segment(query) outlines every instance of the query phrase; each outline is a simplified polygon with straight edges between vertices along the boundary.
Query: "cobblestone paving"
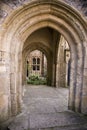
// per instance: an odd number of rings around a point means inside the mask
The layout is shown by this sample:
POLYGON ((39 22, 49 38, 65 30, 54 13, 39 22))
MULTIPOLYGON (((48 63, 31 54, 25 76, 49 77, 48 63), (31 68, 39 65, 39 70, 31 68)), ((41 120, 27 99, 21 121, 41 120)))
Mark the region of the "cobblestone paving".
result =
POLYGON ((44 86, 26 86, 26 90, 24 98, 23 112, 14 119, 13 122, 10 123, 8 127, 9 130, 87 130, 87 117, 75 113, 70 111, 68 111, 68 89, 66 88, 55 88, 44 86))

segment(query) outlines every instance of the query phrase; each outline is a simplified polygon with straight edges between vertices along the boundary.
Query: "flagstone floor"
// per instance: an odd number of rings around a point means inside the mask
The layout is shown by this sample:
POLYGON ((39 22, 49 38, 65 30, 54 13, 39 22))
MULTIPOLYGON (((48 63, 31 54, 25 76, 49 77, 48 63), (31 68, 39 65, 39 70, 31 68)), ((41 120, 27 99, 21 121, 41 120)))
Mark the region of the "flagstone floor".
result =
POLYGON ((25 95, 23 98, 23 104, 22 113, 15 117, 13 121, 8 125, 8 130, 87 130, 87 117, 83 115, 76 113, 73 112, 68 110, 68 95, 69 91, 68 88, 57 88, 46 86, 39 85, 39 86, 26 85, 25 88, 25 95))

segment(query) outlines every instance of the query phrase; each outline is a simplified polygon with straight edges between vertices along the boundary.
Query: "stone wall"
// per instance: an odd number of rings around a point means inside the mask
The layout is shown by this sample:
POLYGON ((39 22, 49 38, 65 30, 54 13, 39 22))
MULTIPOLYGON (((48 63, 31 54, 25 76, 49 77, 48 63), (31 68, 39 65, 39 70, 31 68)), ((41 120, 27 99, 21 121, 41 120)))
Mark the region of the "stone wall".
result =
MULTIPOLYGON (((77 1, 66 0, 62 1, 58 0, 50 0, 45 1, 43 0, 25 1, 20 1, 4 0, 0 1, 0 35, 0 83, 1 81, 0 87, 1 91, 0 92, 0 116, 1 114, 0 121, 4 120, 13 115, 15 115, 19 113, 21 109, 22 95, 22 84, 23 62, 25 58, 23 55, 23 47, 27 38, 34 32, 42 28, 48 28, 46 27, 52 28, 58 32, 65 37, 68 42, 70 46, 71 56, 71 74, 70 78, 69 103, 69 109, 74 111, 79 112, 87 113, 87 102, 86 104, 87 96, 87 90, 86 92, 87 80, 87 65, 86 61, 87 57, 87 22, 86 13, 87 15, 86 1, 77 0, 77 1)), ((47 40, 48 37, 46 35, 45 43, 42 42, 42 38, 40 39, 39 44, 40 45, 35 44, 35 40, 32 44, 33 46, 36 45, 35 48, 31 48, 31 46, 28 47, 32 49, 36 49, 38 48, 43 51, 46 55, 48 60, 48 74, 49 82, 52 82, 52 79, 55 79, 55 73, 52 72, 54 64, 53 64, 55 60, 54 59, 55 57, 53 51, 54 44, 50 43, 54 43, 51 38, 52 35, 50 35, 50 39, 47 40)), ((51 28, 50 31, 52 32, 51 28)), ((28 48, 24 49, 27 50, 28 48)), ((49 34, 44 34, 47 35, 49 34)))
MULTIPOLYGON (((44 56, 43 52, 36 50, 34 51, 33 51, 28 55, 27 60, 29 64, 28 65, 28 73, 29 75, 28 76, 34 75, 38 76, 42 76, 43 78, 44 74, 44 66, 46 68, 44 65, 48 64, 46 62, 45 64, 46 60, 45 59, 45 63, 44 60, 45 54, 44 56), (36 60, 36 63, 33 63, 33 58, 37 59, 36 60), (33 70, 33 66, 36 66, 35 69, 36 70, 33 70), (39 60, 39 64, 37 61, 38 57, 40 61, 39 60), (37 69, 37 65, 38 67, 39 65, 39 69, 37 69)), ((47 70, 46 69, 46 71, 47 71, 47 70)))
POLYGON ((65 54, 65 43, 66 41, 63 36, 61 36, 59 44, 58 52, 57 59, 57 66, 56 79, 57 79, 56 82, 56 86, 59 87, 66 87, 67 83, 66 85, 66 64, 65 57, 66 59, 65 54))
POLYGON ((11 113, 11 109, 10 108, 11 104, 9 103, 11 103, 10 94, 10 87, 9 89, 10 84, 10 80, 9 67, 9 54, 5 53, 7 52, 0 51, 0 114, 1 112, 0 117, 0 122, 2 122, 4 118, 4 120, 8 119, 8 117, 11 113), (5 59, 6 56, 7 59, 5 59))

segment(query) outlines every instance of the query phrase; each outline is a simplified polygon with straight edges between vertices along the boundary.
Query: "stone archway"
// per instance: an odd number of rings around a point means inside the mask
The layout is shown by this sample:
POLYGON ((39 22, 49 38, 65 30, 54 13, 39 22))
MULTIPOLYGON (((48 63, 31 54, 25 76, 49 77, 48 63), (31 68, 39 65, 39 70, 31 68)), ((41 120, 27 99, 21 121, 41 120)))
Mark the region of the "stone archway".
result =
MULTIPOLYGON (((1 46, 2 53, 1 56, 4 52, 4 57, 2 57, 2 61, 4 62, 4 66, 6 69, 7 73, 6 77, 2 71, 2 78, 3 80, 3 75, 6 82, 3 87, 6 89, 6 88, 9 90, 4 90, 3 95, 2 97, 6 104, 6 106, 3 105, 2 108, 5 112, 3 116, 2 120, 6 119, 10 115, 14 115, 21 111, 22 94, 22 86, 21 88, 22 82, 22 53, 23 45, 25 41, 30 34, 38 29, 45 27, 50 27, 56 30, 62 34, 66 39, 68 42, 70 46, 71 52, 71 77, 70 81, 69 100, 69 109, 73 110, 77 112, 81 112, 86 113, 87 111, 87 103, 86 105, 87 93, 84 91, 87 90, 86 85, 87 85, 86 80, 86 67, 87 69, 86 60, 86 52, 85 54, 86 48, 87 39, 86 36, 87 33, 86 28, 86 24, 84 20, 79 14, 79 13, 64 3, 63 2, 52 0, 54 1, 49 1, 45 2, 43 1, 39 1, 33 2, 22 7, 13 12, 5 21, 2 26, 3 30, 1 32, 1 42, 0 46, 1 46)), ((3 62, 2 65, 3 67, 3 62)))
POLYGON ((47 68, 48 82, 47 80, 48 85, 52 84, 50 82, 52 79, 52 73, 51 75, 52 71, 49 70, 52 70, 52 63, 51 65, 52 57, 52 53, 50 49, 51 48, 49 48, 42 43, 40 42, 41 43, 36 42, 34 43, 30 43, 27 48, 25 48, 22 54, 23 59, 22 57, 23 61, 23 66, 22 64, 23 68, 23 72, 22 70, 23 74, 21 75, 24 75, 23 80, 23 84, 25 84, 26 79, 25 74, 26 76, 26 70, 24 66, 24 64, 26 61, 27 57, 29 53, 35 50, 38 50, 44 53, 47 59, 47 68), (26 49, 27 49, 27 50, 26 51, 26 49))

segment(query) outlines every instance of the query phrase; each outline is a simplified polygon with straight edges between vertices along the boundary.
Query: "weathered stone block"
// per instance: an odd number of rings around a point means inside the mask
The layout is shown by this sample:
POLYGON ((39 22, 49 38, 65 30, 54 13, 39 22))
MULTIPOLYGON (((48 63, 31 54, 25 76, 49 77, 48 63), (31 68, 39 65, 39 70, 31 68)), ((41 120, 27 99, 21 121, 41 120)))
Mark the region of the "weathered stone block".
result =
POLYGON ((11 111, 12 115, 17 115, 18 111, 17 106, 17 95, 15 94, 11 94, 11 111))
POLYGON ((17 90, 16 86, 16 81, 15 83, 16 78, 15 74, 16 75, 15 73, 11 73, 10 76, 10 82, 11 80, 10 86, 10 90, 11 94, 14 93, 18 92, 17 91, 16 88, 17 90))
POLYGON ((4 72, 4 74, 1 74, 0 77, 0 93, 4 93, 5 95, 5 93, 9 94, 10 88, 9 89, 10 85, 10 79, 8 73, 7 76, 4 72))
POLYGON ((1 95, 0 93, 0 122, 5 121, 7 118, 8 120, 9 112, 8 114, 9 109, 8 111, 9 108, 8 106, 9 100, 8 95, 3 95, 5 94, 1 95))

